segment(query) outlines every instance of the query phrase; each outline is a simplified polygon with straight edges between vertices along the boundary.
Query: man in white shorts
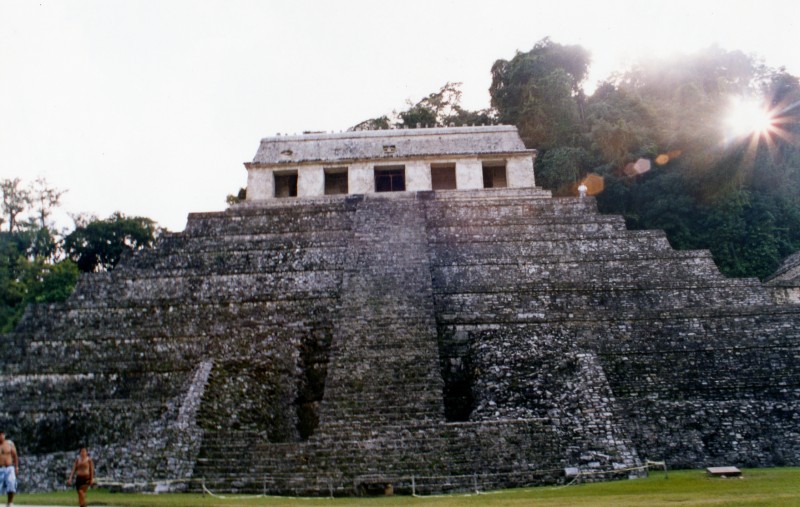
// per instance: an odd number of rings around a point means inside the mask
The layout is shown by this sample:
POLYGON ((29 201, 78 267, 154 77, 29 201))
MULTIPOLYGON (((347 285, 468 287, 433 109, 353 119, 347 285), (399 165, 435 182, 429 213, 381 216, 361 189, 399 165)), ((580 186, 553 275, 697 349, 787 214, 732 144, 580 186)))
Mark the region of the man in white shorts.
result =
POLYGON ((18 457, 15 446, 12 441, 5 439, 4 431, 0 429, 0 495, 7 494, 8 501, 6 507, 13 507, 13 500, 17 487, 16 477, 18 473, 18 457))

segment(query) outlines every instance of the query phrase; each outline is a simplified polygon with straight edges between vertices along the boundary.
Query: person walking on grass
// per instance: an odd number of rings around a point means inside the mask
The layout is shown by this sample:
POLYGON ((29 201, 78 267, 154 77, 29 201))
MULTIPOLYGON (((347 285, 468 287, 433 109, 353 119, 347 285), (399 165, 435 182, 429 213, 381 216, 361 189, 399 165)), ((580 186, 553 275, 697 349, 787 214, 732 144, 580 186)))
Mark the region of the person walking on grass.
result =
POLYGON ((7 494, 7 507, 13 507, 13 499, 17 489, 18 461, 18 455, 14 444, 12 441, 5 439, 5 434, 3 430, 0 430, 0 495, 7 494))
POLYGON ((74 477, 74 482, 78 497, 79 507, 86 507, 86 491, 94 482, 94 465, 92 460, 88 455, 88 451, 86 447, 81 447, 79 456, 76 459, 66 485, 70 486, 74 477))

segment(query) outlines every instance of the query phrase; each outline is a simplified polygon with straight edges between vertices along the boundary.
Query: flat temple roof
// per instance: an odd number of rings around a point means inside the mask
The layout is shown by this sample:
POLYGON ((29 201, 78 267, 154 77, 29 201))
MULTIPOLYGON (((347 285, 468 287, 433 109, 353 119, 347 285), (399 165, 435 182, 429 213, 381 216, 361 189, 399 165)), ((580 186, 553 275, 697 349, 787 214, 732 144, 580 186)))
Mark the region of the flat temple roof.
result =
POLYGON ((375 130, 334 133, 313 133, 300 135, 267 137, 262 139, 252 163, 258 165, 287 164, 305 162, 335 163, 339 161, 386 159, 444 155, 448 156, 486 154, 530 153, 536 150, 527 150, 514 126, 490 126, 375 130))

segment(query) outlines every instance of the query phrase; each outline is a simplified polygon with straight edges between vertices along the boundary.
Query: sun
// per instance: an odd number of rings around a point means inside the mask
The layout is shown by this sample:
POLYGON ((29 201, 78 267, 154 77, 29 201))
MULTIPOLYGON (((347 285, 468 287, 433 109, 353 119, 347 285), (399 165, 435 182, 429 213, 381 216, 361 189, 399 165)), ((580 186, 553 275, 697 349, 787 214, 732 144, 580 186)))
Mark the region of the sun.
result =
POLYGON ((756 156, 763 147, 773 156, 777 154, 777 150, 780 142, 795 144, 800 143, 800 138, 787 127, 797 123, 797 117, 790 112, 800 105, 800 101, 787 105, 784 100, 769 106, 770 101, 766 100, 762 101, 752 98, 737 96, 730 99, 729 107, 724 118, 724 137, 723 144, 729 146, 746 146, 742 163, 751 165, 755 160, 756 156))
POLYGON ((726 135, 729 139, 750 136, 758 137, 767 136, 773 129, 775 125, 775 117, 773 113, 761 103, 754 99, 739 97, 733 97, 725 120, 726 135))

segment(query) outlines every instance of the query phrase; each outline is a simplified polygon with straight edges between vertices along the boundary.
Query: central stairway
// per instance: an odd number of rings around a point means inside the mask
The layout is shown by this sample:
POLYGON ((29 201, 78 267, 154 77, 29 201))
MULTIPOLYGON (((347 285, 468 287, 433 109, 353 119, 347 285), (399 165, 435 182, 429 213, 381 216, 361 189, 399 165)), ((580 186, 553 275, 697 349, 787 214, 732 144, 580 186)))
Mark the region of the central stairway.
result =
POLYGON ((443 421, 442 380, 440 373, 424 211, 421 206, 413 206, 393 196, 393 198, 372 198, 362 203, 355 214, 348 266, 344 273, 338 307, 339 319, 334 334, 325 393, 320 412, 320 433, 340 439, 350 432, 354 438, 368 436, 383 426, 421 424, 443 421))

